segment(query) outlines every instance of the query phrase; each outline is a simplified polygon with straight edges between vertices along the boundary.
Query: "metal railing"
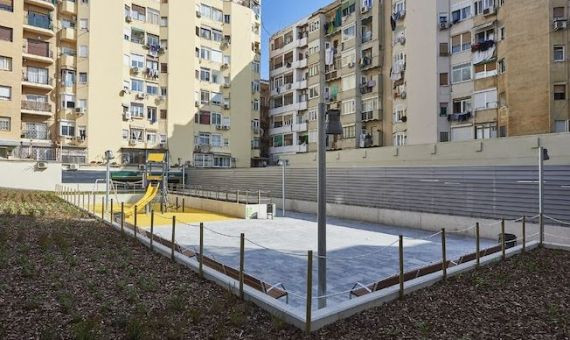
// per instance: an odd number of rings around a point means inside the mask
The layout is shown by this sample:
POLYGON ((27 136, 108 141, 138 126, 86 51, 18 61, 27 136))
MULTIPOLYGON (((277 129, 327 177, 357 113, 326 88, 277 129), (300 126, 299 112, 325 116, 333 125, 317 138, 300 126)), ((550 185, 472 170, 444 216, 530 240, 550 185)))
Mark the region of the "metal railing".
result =
POLYGON ((28 110, 46 112, 51 112, 52 109, 51 104, 44 102, 22 100, 21 105, 21 109, 28 110))
POLYGON ((272 201, 270 191, 256 190, 251 190, 229 189, 216 187, 188 186, 184 187, 182 184, 169 184, 168 187, 170 193, 196 197, 245 204, 270 204, 272 201))

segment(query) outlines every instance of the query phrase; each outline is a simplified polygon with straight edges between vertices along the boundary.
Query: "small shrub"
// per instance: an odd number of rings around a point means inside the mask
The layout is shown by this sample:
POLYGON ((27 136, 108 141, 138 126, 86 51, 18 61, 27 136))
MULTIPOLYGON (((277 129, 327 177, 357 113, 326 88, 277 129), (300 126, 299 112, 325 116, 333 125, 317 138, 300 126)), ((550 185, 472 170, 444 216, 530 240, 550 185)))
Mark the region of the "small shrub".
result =
POLYGON ((97 325, 96 321, 92 319, 88 319, 86 320, 82 320, 78 322, 74 325, 72 330, 74 335, 74 338, 78 340, 87 340, 94 339, 98 338, 96 329, 97 325))
POLYGON ((57 295, 56 299, 61 306, 63 312, 67 314, 71 314, 73 307, 74 302, 73 300, 73 296, 67 292, 59 292, 57 295))
POLYGON ((173 295, 168 298, 167 303, 167 309, 172 312, 181 312, 183 311, 185 307, 185 303, 183 299, 178 295, 173 295))
POLYGON ((144 339, 145 337, 145 329, 144 325, 140 319, 136 318, 131 318, 128 322, 126 326, 126 338, 132 340, 144 339))

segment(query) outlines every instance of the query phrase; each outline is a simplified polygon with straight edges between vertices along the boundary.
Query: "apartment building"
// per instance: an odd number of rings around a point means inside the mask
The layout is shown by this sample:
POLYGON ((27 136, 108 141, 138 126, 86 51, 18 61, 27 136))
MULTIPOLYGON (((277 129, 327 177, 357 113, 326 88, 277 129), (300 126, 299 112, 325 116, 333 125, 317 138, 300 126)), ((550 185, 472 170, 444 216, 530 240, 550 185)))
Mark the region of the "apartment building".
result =
POLYGON ((259 97, 260 13, 259 0, 206 0, 200 1, 132 0, 110 1, 68 0, 57 1, 43 0, 0 0, 0 73, 0 148, 5 156, 41 159, 56 159, 71 163, 102 162, 105 150, 115 152, 117 164, 141 164, 149 150, 168 150, 173 164, 188 163, 197 167, 248 167, 261 156, 254 146, 255 130, 250 127, 259 119, 260 101, 259 97), (14 46, 23 46, 22 52, 14 46))
POLYGON ((439 0, 426 2, 398 0, 392 2, 392 16, 394 43, 392 61, 393 99, 393 145, 430 143, 492 138, 568 131, 567 81, 568 77, 566 54, 567 38, 567 2, 550 0, 529 1, 495 0, 439 0))
POLYGON ((260 116, 259 121, 254 121, 252 125, 254 132, 258 137, 254 137, 254 148, 259 147, 261 157, 259 162, 255 162, 251 165, 255 167, 267 166, 270 158, 270 154, 269 150, 271 137, 269 133, 270 121, 270 109, 271 92, 269 80, 261 80, 260 95, 260 116))
POLYGON ((334 137, 330 136, 326 146, 331 150, 381 146, 387 144, 384 132, 390 121, 384 119, 384 109, 392 104, 384 100, 383 89, 390 79, 383 75, 389 73, 384 67, 384 54, 392 49, 385 44, 386 19, 387 14, 385 2, 376 0, 350 1, 334 2, 305 18, 273 35, 271 39, 270 79, 272 92, 271 117, 272 155, 316 151, 318 105, 322 100, 328 109, 340 110, 343 135, 334 137))

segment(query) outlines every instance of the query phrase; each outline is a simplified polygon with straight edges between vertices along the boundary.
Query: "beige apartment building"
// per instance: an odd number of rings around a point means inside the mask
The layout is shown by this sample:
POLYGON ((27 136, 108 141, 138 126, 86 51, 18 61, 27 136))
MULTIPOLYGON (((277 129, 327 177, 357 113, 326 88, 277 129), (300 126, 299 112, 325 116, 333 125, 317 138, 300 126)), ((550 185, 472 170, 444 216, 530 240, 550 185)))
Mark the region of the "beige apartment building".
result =
POLYGON ((282 93, 272 93, 273 155, 315 151, 317 105, 323 86, 328 108, 340 108, 344 134, 328 141, 329 150, 375 146, 438 143, 569 131, 568 89, 569 67, 567 52, 569 37, 567 28, 568 2, 563 0, 441 0, 426 1, 406 0, 362 1, 336 1, 301 21, 275 34, 271 39, 271 88, 282 93), (304 53, 308 66, 299 70, 305 73, 306 87, 296 85, 289 80, 277 66, 298 55, 297 50, 304 53), (286 95, 291 89, 299 94, 300 107, 287 106, 286 95), (300 122, 306 122, 308 138, 302 133, 295 134, 300 122), (306 43, 295 33, 308 26, 306 43), (325 65, 320 64, 319 48, 326 48, 325 65), (361 128, 361 139, 355 138, 361 128), (325 29, 324 37, 317 32, 325 29), (324 67, 324 80, 320 76, 324 67))
POLYGON ((0 0, 0 157, 58 160, 68 163, 102 162, 105 150, 113 150, 118 164, 136 164, 144 162, 148 150, 169 150, 172 165, 186 163, 198 167, 248 167, 259 160, 259 150, 254 147, 254 141, 259 131, 251 127, 259 124, 260 3, 256 0, 193 0, 189 1, 141 0, 102 1, 94 0, 0 0))
POLYGON ((389 136, 385 132, 391 121, 384 116, 385 109, 390 107, 384 96, 384 88, 388 83, 387 72, 384 61, 384 55, 392 50, 385 43, 389 37, 386 33, 386 19, 390 12, 385 2, 377 0, 336 1, 305 18, 273 35, 270 41, 270 81, 272 93, 270 116, 272 143, 271 153, 275 155, 316 151, 318 102, 324 101, 328 109, 340 109, 343 134, 335 137, 329 136, 327 146, 329 150, 382 146, 389 142, 389 136))

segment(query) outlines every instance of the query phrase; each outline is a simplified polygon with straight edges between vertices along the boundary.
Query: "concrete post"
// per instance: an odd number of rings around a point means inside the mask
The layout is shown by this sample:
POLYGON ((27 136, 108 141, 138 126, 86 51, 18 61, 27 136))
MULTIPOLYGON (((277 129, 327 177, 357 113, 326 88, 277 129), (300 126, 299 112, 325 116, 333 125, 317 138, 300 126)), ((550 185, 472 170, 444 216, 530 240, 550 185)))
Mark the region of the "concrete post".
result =
POLYGON ((476 266, 479 267, 480 265, 480 225, 478 221, 476 224, 476 266))
POLYGON ((313 252, 308 250, 307 263, 307 276, 306 299, 306 303, 305 330, 307 334, 311 334, 312 304, 312 270, 313 252))
POLYGON ((400 286, 399 293, 399 298, 403 300, 404 294, 404 255, 403 236, 399 234, 399 288, 400 286))
POLYGON ((240 264, 239 271, 240 269, 239 278, 239 287, 240 297, 243 301, 244 297, 244 271, 245 249, 245 237, 244 233, 240 233, 240 264))
POLYGON ((503 218, 501 221, 501 244, 502 260, 504 261, 506 258, 506 253, 505 234, 505 221, 503 218))
POLYGON ((204 224, 202 223, 200 223, 200 233, 199 256, 199 273, 201 278, 204 278, 203 269, 203 261, 204 241, 204 224))
POLYGON ((121 202, 121 234, 124 234, 124 216, 125 218, 124 213, 124 202, 121 202))
POLYGON ((443 279, 446 280, 447 278, 447 266, 446 247, 446 233, 445 228, 442 228, 441 232, 442 248, 442 263, 443 279))
POLYGON ((153 250, 153 246, 154 232, 154 210, 151 210, 151 219, 150 232, 151 236, 150 239, 150 249, 153 250))
POLYGON ((138 215, 137 209, 137 205, 135 205, 134 208, 134 234, 135 240, 137 237, 137 213, 138 215))
POLYGON ((174 261, 175 261, 175 247, 176 249, 175 242, 175 232, 176 220, 176 216, 173 216, 172 219, 172 238, 171 243, 172 241, 171 252, 171 260, 174 261))
POLYGON ((526 250, 526 216, 523 216, 522 223, 522 252, 524 253, 526 250))

